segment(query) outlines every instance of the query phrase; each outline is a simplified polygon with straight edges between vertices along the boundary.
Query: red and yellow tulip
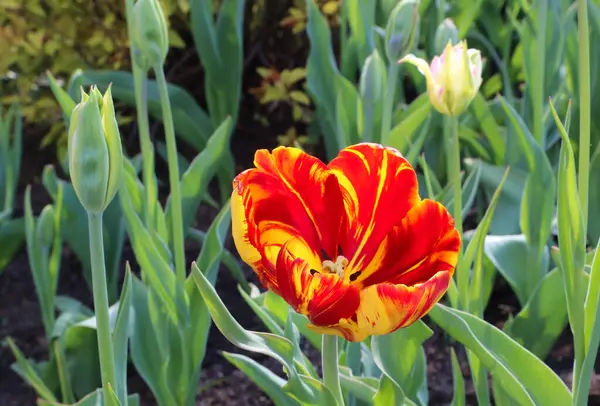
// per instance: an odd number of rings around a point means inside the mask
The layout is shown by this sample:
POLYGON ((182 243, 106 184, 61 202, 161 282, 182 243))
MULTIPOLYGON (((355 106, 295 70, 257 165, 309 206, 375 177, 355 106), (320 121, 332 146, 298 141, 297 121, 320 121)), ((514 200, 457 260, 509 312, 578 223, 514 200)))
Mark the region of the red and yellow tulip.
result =
POLYGON ((328 165, 296 148, 279 147, 272 151, 258 150, 255 156, 255 168, 244 171, 235 178, 231 203, 234 241, 242 259, 252 267, 265 287, 284 298, 297 312, 307 316, 311 323, 309 327, 317 332, 342 336, 351 341, 361 341, 368 336, 386 334, 419 320, 438 302, 448 288, 457 261, 460 239, 452 218, 442 204, 419 197, 416 174, 411 166, 398 151, 375 144, 364 143, 345 148, 328 165))

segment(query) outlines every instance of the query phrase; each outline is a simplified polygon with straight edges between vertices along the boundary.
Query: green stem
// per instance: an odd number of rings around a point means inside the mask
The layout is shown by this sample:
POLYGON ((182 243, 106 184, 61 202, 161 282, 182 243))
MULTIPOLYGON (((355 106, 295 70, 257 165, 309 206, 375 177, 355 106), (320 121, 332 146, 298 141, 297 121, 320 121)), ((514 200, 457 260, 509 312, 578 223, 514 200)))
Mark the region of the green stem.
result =
POLYGON ((93 295, 100 363, 102 386, 104 393, 105 404, 108 406, 114 405, 109 394, 109 385, 116 386, 114 357, 109 317, 109 306, 108 302, 102 226, 102 213, 88 213, 89 236, 90 246, 90 253, 93 287, 93 295))
POLYGON ((580 108, 579 163, 578 180, 579 198, 583 214, 585 235, 587 235, 588 213, 589 170, 590 156, 590 127, 591 123, 590 80, 589 34, 587 4, 587 0, 578 0, 578 34, 579 56, 579 76, 580 108))
MULTIPOLYGON (((132 62, 132 71, 134 79, 134 90, 139 134, 143 168, 142 175, 145 191, 144 220, 144 224, 151 235, 153 235, 155 214, 155 207, 157 199, 157 187, 154 175, 154 151, 149 129, 147 97, 147 72, 144 72, 135 62, 132 62)), ((126 15, 128 34, 130 42, 134 32, 133 21, 133 0, 126 0, 126 15)), ((134 47, 130 47, 130 60, 134 61, 134 47)))
POLYGON ((175 257, 176 279, 182 286, 185 282, 186 275, 182 207, 180 188, 180 181, 177 150, 175 135, 167 84, 162 66, 154 66, 159 91, 166 141, 171 197, 173 241, 173 246, 175 257))
POLYGON ((449 117, 451 124, 451 131, 452 135, 451 144, 451 168, 450 177, 453 187, 453 212, 456 228, 462 236, 462 199, 461 180, 460 176, 461 170, 460 149, 459 138, 459 122, 458 117, 449 117))
POLYGON ((338 359, 338 336, 323 334, 322 339, 322 358, 323 380, 324 385, 330 390, 339 406, 344 406, 344 401, 340 381, 338 359))
POLYGON ((544 146, 543 131, 543 112, 545 103, 544 94, 545 73, 546 37, 547 9, 547 0, 539 0, 538 3, 536 32, 535 49, 535 57, 538 69, 536 69, 531 79, 533 92, 532 96, 533 122, 533 135, 539 145, 544 146))
MULTIPOLYGON (((588 13, 586 0, 578 0, 578 23, 579 69, 580 125, 579 143, 580 147, 579 155, 578 182, 579 199, 583 216, 584 237, 587 235, 588 213, 590 146, 591 105, 590 96, 590 69, 588 13)), ((577 393, 583 365, 589 343, 585 342, 585 335, 583 317, 585 309, 583 301, 578 299, 577 304, 578 325, 574 332, 574 347, 575 357, 572 389, 573 393, 577 393)), ((578 298, 585 294, 585 288, 582 270, 577 270, 574 295, 578 298)))
MULTIPOLYGON (((458 117, 448 116, 446 120, 451 136, 448 162, 449 164, 449 180, 452 184, 453 196, 453 205, 452 210, 455 223, 455 227, 458 231, 461 238, 463 234, 462 219, 462 193, 460 172, 461 168, 459 136, 459 121, 458 117)), ((459 295, 459 304, 463 310, 468 309, 469 301, 469 269, 457 269, 457 284, 459 295)), ((463 248, 461 244, 459 255, 459 264, 461 261, 463 248)))
POLYGON ((397 85, 399 65, 396 61, 389 61, 390 64, 388 68, 387 77, 387 82, 382 116, 381 129, 381 144, 388 147, 390 143, 390 134, 392 123, 392 117, 394 105, 395 95, 397 85))

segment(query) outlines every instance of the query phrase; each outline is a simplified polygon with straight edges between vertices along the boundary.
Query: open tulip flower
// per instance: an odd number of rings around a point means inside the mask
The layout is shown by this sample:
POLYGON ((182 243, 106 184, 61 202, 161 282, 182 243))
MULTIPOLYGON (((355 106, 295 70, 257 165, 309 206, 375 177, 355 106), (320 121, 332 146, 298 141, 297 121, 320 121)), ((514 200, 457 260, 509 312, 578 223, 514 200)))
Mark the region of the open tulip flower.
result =
POLYGON ((231 203, 234 241, 242 259, 252 267, 265 287, 279 295, 298 312, 309 317, 311 329, 319 333, 340 335, 351 341, 361 341, 368 336, 386 334, 419 320, 438 302, 448 288, 457 261, 460 239, 451 216, 441 204, 419 197, 416 174, 407 160, 397 151, 377 144, 363 143, 346 148, 328 165, 296 148, 277 148, 270 153, 266 150, 256 151, 254 168, 244 171, 235 178, 231 203))

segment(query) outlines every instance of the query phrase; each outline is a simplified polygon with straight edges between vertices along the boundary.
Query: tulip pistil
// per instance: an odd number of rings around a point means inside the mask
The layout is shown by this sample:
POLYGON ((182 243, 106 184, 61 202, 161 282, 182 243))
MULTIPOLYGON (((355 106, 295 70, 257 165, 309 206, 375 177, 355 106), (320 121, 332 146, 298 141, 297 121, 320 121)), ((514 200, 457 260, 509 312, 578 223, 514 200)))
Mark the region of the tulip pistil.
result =
POLYGON ((322 266, 323 272, 328 273, 333 273, 337 274, 341 278, 343 278, 345 269, 348 264, 348 259, 341 255, 339 255, 334 262, 330 260, 326 260, 322 262, 322 266))

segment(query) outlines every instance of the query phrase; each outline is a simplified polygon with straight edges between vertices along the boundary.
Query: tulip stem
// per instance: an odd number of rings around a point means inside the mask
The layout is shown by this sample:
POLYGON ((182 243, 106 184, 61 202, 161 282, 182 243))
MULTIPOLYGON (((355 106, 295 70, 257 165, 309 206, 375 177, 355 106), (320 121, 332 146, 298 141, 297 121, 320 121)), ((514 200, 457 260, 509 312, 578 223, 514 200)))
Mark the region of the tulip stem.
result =
POLYGON ((155 72, 159 90, 166 141, 170 184, 170 192, 172 215, 173 247, 175 260, 176 278, 181 287, 185 282, 186 274, 183 223, 181 193, 180 192, 180 181, 176 141, 167 84, 162 65, 158 65, 153 68, 155 72))
POLYGON ((399 64, 395 61, 389 61, 389 65, 387 75, 387 82, 386 86, 381 125, 381 144, 385 146, 389 146, 390 140, 394 102, 399 72, 399 64))
POLYGON ((334 335, 323 334, 322 339, 322 358, 323 380, 324 385, 330 390, 339 406, 344 406, 344 400, 339 376, 338 353, 338 337, 334 335))
POLYGON ((459 122, 458 117, 450 116, 447 118, 451 123, 451 130, 452 134, 451 143, 451 159, 449 160, 451 163, 451 170, 450 177, 453 187, 453 212, 456 228, 462 237, 462 200, 461 177, 460 178, 461 170, 460 150, 459 137, 459 122))
POLYGON ((590 76, 589 34, 587 4, 587 0, 578 0, 578 34, 579 56, 579 88, 580 106, 579 165, 578 178, 579 198, 583 213, 584 235, 587 235, 588 213, 589 170, 590 152, 590 125, 591 127, 590 76))
POLYGON ((96 320, 96 325, 102 384, 104 395, 105 404, 108 406, 113 406, 112 398, 109 387, 111 384, 114 388, 117 384, 115 377, 115 364, 109 316, 109 307, 107 289, 105 262, 104 254, 102 213, 94 213, 88 212, 88 216, 89 236, 94 308, 96 320))
MULTIPOLYGON (((134 80, 134 89, 138 128, 140 141, 140 147, 142 155, 142 175, 145 191, 144 220, 144 224, 150 235, 154 235, 155 208, 157 197, 157 187, 154 175, 154 151, 149 129, 147 97, 147 72, 144 72, 136 63, 132 63, 132 72, 134 80)), ((126 15, 128 34, 129 39, 134 37, 133 16, 133 1, 126 0, 126 15)), ((130 59, 134 62, 134 46, 130 47, 130 59)))

